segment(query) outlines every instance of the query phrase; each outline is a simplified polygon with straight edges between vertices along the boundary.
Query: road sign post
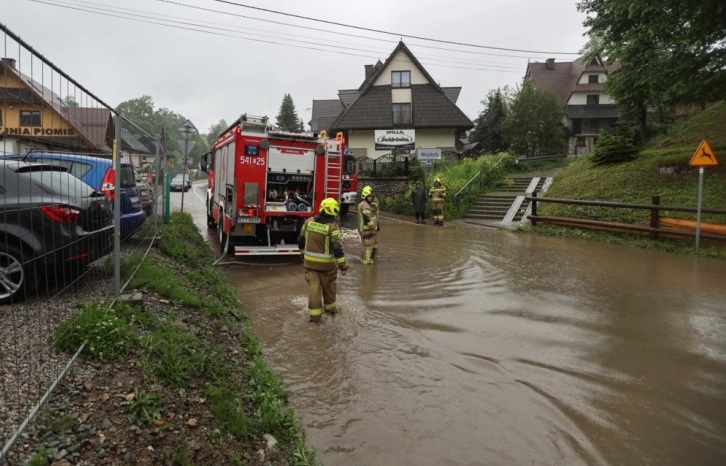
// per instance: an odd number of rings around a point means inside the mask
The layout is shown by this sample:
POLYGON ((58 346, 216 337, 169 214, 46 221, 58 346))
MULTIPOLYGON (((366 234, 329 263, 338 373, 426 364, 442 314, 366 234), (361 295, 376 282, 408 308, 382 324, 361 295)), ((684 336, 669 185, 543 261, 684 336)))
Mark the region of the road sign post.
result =
POLYGON ((699 178, 697 204, 696 233, 695 246, 698 250, 700 240, 701 218, 702 198, 704 171, 704 167, 709 166, 717 166, 719 162, 716 156, 707 140, 703 139, 689 162, 690 167, 699 167, 699 178))
POLYGON ((184 200, 186 181, 187 162, 189 153, 195 145, 195 141, 190 141, 188 136, 199 133, 196 127, 192 124, 190 120, 186 120, 178 129, 180 133, 185 137, 178 141, 183 153, 183 164, 182 187, 181 208, 181 212, 183 212, 184 206, 184 200))

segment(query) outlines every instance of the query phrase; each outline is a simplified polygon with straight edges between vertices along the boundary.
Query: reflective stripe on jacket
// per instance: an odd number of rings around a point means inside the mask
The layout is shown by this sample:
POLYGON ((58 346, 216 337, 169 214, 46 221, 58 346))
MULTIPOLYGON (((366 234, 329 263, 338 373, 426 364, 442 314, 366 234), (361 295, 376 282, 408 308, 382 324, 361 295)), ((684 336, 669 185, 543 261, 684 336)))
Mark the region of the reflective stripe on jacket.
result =
POLYGON ((320 217, 310 217, 303 225, 298 242, 303 254, 304 267, 313 270, 329 270, 336 267, 343 267, 347 264, 341 245, 342 239, 342 232, 338 226, 331 219, 331 223, 322 223, 320 217))
POLYGON ((433 202, 443 202, 444 198, 446 195, 446 188, 442 187, 432 187, 429 191, 429 197, 431 197, 433 202))
POLYGON ((377 231, 377 215, 378 211, 376 202, 368 203, 368 200, 364 200, 358 204, 358 229, 361 234, 369 232, 373 232, 377 231))

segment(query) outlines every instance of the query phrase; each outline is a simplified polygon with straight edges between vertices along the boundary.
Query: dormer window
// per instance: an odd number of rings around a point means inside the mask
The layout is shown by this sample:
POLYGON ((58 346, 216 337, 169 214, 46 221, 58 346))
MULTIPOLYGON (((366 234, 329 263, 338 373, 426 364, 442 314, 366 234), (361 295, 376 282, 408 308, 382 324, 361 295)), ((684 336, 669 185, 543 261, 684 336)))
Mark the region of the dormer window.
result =
POLYGON ((599 103, 599 95, 597 94, 593 95, 587 95, 587 105, 598 105, 599 103))
POLYGON ((391 77, 392 87, 395 88, 410 88, 411 82, 410 71, 392 71, 391 77))
POLYGON ((592 75, 588 75, 588 83, 591 84, 597 84, 599 81, 599 76, 596 74, 590 74, 592 75))

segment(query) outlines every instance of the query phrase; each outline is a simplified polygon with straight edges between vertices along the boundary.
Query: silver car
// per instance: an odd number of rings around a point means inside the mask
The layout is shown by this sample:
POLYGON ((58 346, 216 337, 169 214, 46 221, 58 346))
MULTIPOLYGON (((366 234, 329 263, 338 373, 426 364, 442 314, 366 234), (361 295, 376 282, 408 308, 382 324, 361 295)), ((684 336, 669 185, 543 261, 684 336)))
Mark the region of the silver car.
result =
POLYGON ((171 180, 170 185, 170 190, 175 191, 188 191, 192 186, 192 184, 189 176, 181 174, 182 175, 177 175, 171 180))

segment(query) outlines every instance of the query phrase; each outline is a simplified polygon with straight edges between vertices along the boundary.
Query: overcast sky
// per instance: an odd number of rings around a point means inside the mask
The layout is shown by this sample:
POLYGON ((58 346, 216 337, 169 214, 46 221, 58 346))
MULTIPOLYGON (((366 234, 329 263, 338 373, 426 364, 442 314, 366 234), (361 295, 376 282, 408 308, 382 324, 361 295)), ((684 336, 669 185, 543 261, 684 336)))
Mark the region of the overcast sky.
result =
POLYGON ((364 77, 364 65, 386 60, 399 41, 403 40, 439 85, 463 87, 457 105, 473 120, 483 108, 481 102, 491 89, 520 84, 528 61, 573 60, 586 41, 583 14, 577 11, 575 0, 342 0, 334 1, 266 0, 2 0, 0 22, 110 106, 147 94, 153 98, 156 108, 167 108, 190 119, 202 133, 221 119, 231 122, 241 114, 269 115, 274 121, 285 93, 291 94, 299 116, 309 122, 313 99, 337 99, 337 90, 358 88, 364 77))

